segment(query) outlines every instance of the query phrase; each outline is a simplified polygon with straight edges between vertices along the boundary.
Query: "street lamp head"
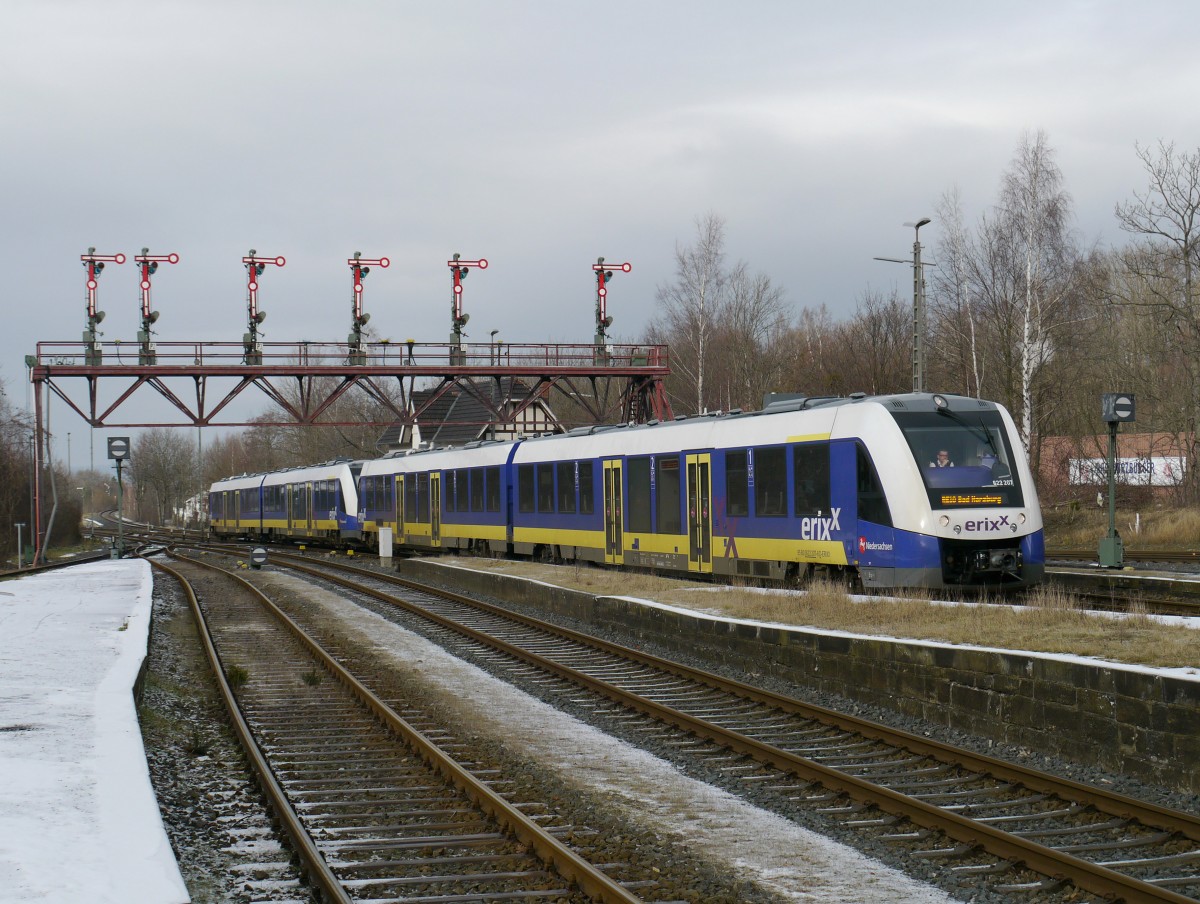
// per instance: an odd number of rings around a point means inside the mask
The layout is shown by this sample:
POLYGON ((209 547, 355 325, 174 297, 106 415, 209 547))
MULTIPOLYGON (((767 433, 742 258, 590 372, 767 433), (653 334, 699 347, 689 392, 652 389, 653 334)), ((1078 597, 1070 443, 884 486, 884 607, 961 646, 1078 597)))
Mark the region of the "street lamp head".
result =
POLYGON ((919 220, 916 224, 916 228, 919 228, 930 223, 932 218, 926 217, 919 220))

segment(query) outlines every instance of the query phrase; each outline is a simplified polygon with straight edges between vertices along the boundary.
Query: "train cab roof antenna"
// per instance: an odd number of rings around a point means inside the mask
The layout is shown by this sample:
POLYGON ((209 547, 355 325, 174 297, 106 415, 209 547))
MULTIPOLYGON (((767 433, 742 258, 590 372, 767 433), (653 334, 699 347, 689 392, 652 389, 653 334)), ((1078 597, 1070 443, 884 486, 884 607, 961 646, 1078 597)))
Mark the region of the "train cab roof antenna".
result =
POLYGON ((140 254, 133 259, 140 265, 141 271, 140 287, 141 293, 141 328, 138 333, 139 349, 139 364, 152 365, 156 363, 156 352, 152 337, 152 326, 159 318, 159 312, 151 309, 151 278, 157 270, 160 263, 177 264, 180 256, 175 253, 160 255, 151 255, 148 248, 143 247, 140 254))
POLYGON ((363 347, 362 332, 370 317, 370 313, 364 313, 362 301, 363 291, 363 281, 369 273, 371 265, 386 269, 390 264, 389 258, 367 259, 361 257, 361 252, 356 251, 347 262, 351 268, 353 280, 352 317, 351 331, 348 337, 349 354, 348 363, 358 365, 366 365, 366 353, 363 347))
POLYGON ((107 263, 123 264, 127 258, 121 253, 111 255, 97 254, 95 247, 89 247, 86 253, 81 256, 81 260, 87 271, 86 287, 87 293, 87 326, 83 333, 83 339, 85 346, 85 360, 88 365, 101 365, 103 354, 99 340, 98 326, 105 317, 105 311, 98 311, 96 306, 98 282, 99 277, 107 263))
POLYGON ((247 255, 241 259, 247 270, 248 332, 243 336, 244 356, 244 364, 262 365, 262 344, 259 338, 259 325, 265 320, 266 312, 258 310, 257 303, 258 279, 268 264, 283 267, 287 261, 281 256, 272 258, 259 256, 255 249, 250 249, 247 255))

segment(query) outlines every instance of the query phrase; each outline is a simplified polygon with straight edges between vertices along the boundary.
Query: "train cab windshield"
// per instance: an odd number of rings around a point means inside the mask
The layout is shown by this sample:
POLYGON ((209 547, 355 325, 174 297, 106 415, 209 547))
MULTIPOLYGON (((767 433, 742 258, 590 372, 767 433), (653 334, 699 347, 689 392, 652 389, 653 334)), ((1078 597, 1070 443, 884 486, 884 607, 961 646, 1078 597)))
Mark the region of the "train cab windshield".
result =
POLYGON ((999 413, 993 410, 969 414, 928 412, 895 413, 895 417, 920 470, 933 509, 1023 506, 1023 493, 1011 446, 999 413))

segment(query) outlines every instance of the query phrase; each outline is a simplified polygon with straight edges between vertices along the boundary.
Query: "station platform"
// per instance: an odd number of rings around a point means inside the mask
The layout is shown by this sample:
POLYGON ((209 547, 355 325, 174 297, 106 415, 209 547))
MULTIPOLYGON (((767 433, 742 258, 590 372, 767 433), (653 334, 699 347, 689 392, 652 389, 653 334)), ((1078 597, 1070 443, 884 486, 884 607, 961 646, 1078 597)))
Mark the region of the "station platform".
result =
POLYGON ((147 653, 153 584, 150 565, 142 560, 112 560, 36 574, 0 583, 0 902, 96 902, 130 904, 179 904, 190 900, 164 828, 149 775, 133 697, 133 687, 147 653))

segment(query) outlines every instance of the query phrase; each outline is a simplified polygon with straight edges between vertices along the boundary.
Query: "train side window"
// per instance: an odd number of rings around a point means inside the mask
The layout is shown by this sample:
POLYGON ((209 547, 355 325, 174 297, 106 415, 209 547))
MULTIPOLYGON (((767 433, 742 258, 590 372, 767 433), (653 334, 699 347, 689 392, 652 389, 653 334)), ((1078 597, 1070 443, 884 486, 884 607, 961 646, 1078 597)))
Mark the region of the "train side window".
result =
POLYGON ((469 484, 468 471, 465 469, 460 469, 455 472, 456 511, 465 513, 468 509, 469 499, 469 484))
POLYGON ((830 478, 829 447, 827 443, 810 443, 793 446, 794 515, 805 516, 828 512, 830 508, 830 478))
POLYGON ((534 465, 519 465, 518 470, 519 508, 520 513, 531 513, 535 511, 535 505, 536 491, 534 479, 534 465))
POLYGON ((554 465, 550 463, 537 464, 537 512, 542 513, 553 513, 555 500, 554 485, 554 465))
POLYGON ((429 472, 423 472, 417 475, 417 503, 416 512, 417 516, 416 520, 425 523, 430 523, 430 476, 429 472))
POLYGON ((787 515, 787 489, 786 450, 782 447, 754 449, 755 486, 756 490, 756 515, 760 517, 781 517, 787 515))
POLYGON ((558 509, 559 513, 574 513, 576 509, 576 495, 575 462, 561 462, 557 465, 558 509))
POLYGON ((405 520, 410 521, 418 520, 419 511, 418 500, 418 484, 417 475, 413 474, 408 474, 405 479, 405 520))
POLYGON ((480 468, 472 468, 469 472, 470 510, 473 512, 483 512, 485 508, 484 496, 484 471, 480 468))
POLYGON ((651 518, 651 474, 650 457, 628 458, 626 468, 628 484, 626 496, 628 508, 628 516, 626 520, 626 529, 632 532, 650 533, 652 529, 651 518))
POLYGON ((860 443, 856 443, 856 461, 858 501, 858 517, 863 520, 889 527, 893 524, 889 506, 875 468, 865 449, 860 443))
POLYGON ((595 510, 593 461, 582 461, 578 463, 579 485, 579 510, 581 514, 589 515, 593 514, 595 510))
POLYGON ((500 472, 500 467, 490 467, 486 469, 486 506, 488 512, 500 512, 501 485, 500 472))
POLYGON ((726 514, 732 517, 749 516, 749 501, 747 453, 744 449, 737 451, 726 451, 725 455, 726 493, 726 514))
POLYGON ((683 533, 681 510, 681 476, 679 456, 656 458, 656 499, 657 533, 678 534, 683 533))

